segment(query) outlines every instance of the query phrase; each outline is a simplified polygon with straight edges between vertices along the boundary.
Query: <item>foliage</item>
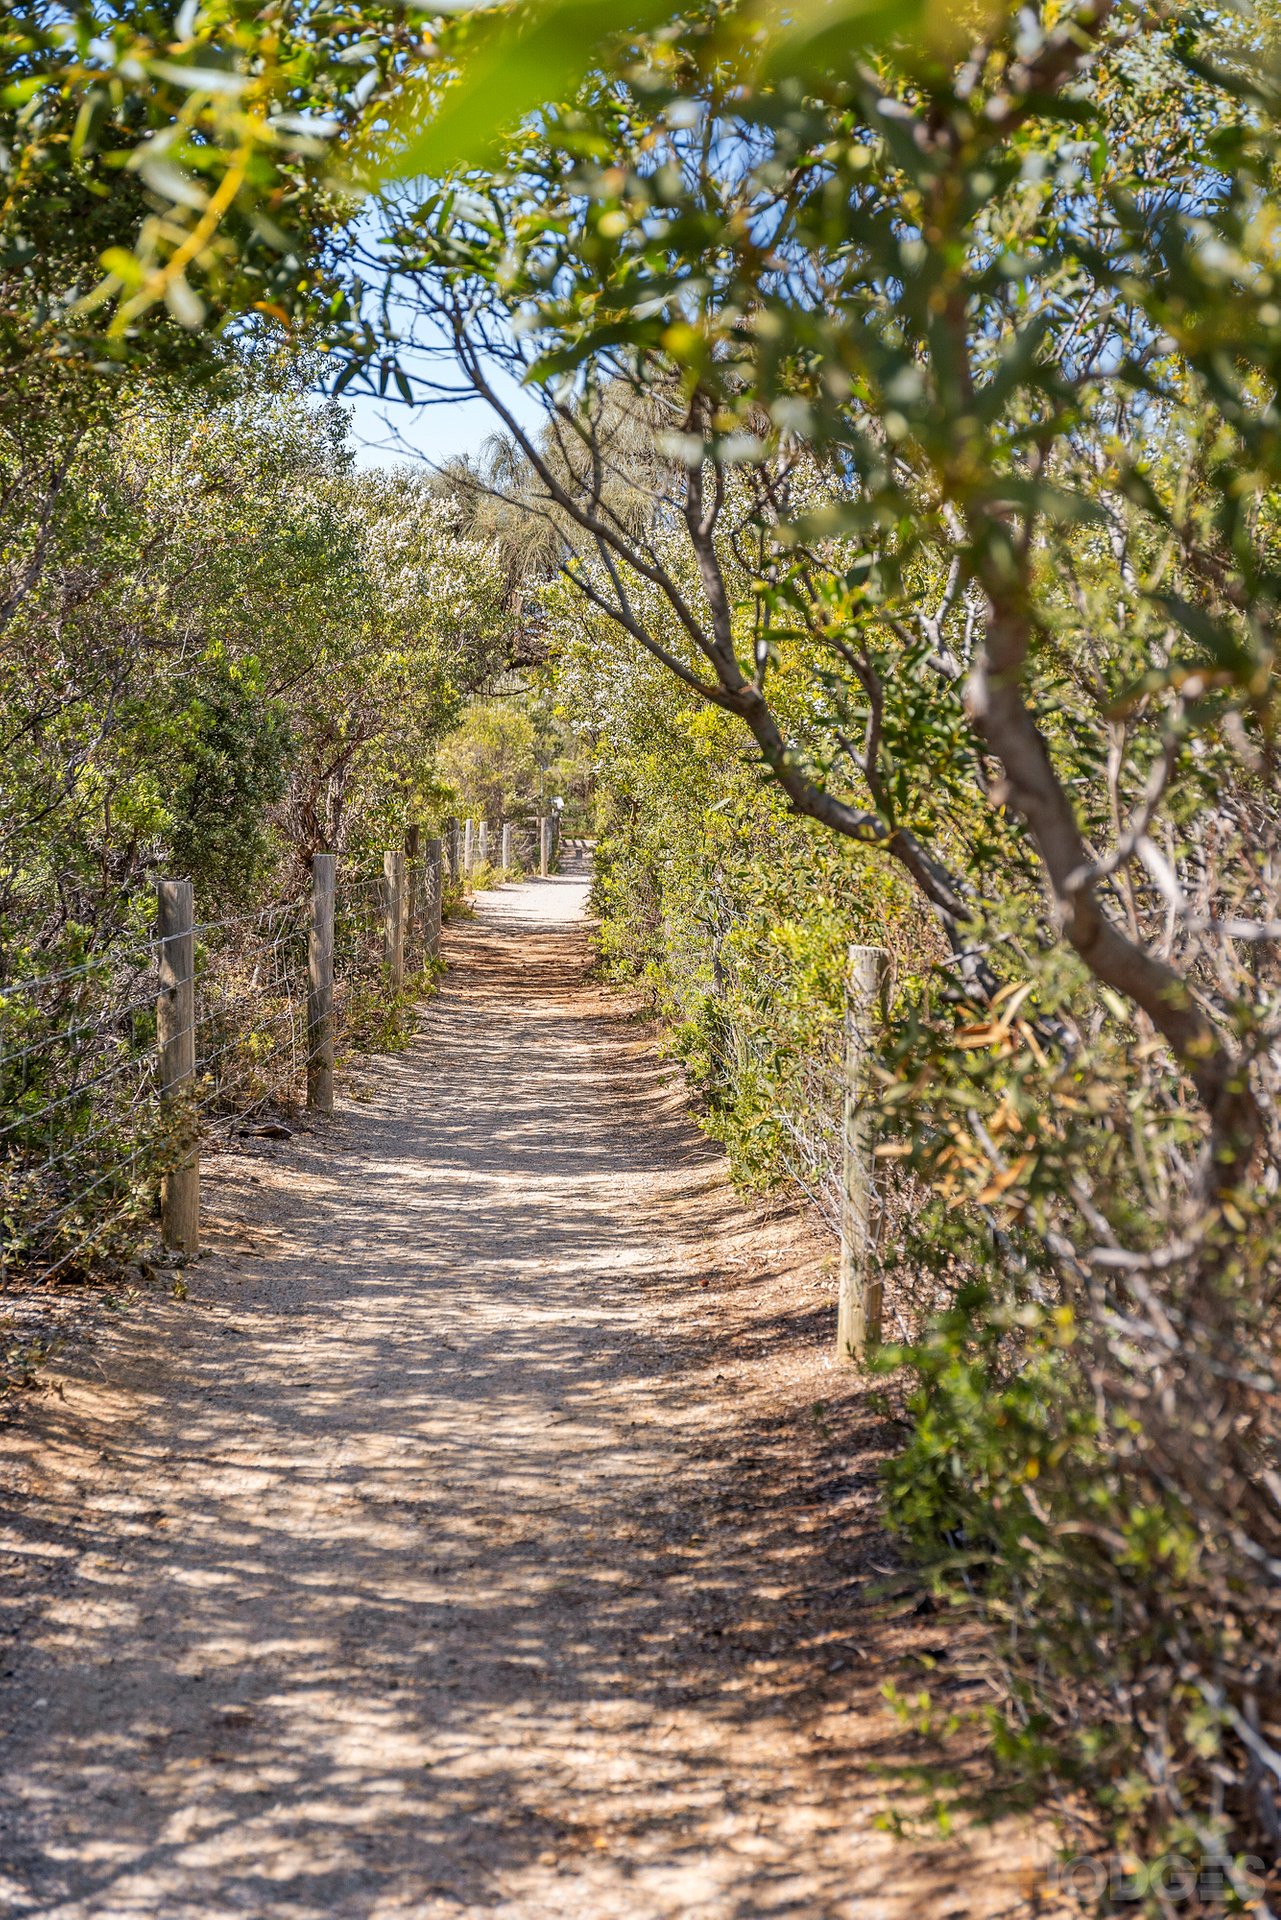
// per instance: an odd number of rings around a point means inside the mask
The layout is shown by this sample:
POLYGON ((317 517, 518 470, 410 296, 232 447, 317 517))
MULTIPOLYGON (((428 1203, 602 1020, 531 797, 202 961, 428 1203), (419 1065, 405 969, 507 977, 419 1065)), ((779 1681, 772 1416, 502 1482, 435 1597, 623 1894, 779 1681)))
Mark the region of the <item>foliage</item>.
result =
POLYGON ((417 1010, 422 1001, 434 992, 442 968, 439 963, 428 961, 417 973, 407 976, 403 989, 397 994, 389 993, 386 982, 376 973, 364 980, 348 999, 345 1009, 345 1053, 401 1053, 411 1042, 417 1030, 417 1010))
POLYGON ((331 178, 335 142, 357 140, 421 33, 402 6, 286 5, 263 11, 218 1, 183 6, 170 23, 150 8, 128 4, 104 13, 81 0, 57 8, 29 0, 6 8, 0 39, 0 153, 3 312, 0 339, 10 365, 53 348, 154 363, 203 351, 198 341, 185 348, 180 335, 256 313, 283 323, 338 322, 346 309, 341 289, 325 270, 325 240, 343 211, 331 178))
POLYGON ((944 942, 870 852, 819 839, 758 793, 759 776, 723 720, 712 721, 643 666, 605 674, 613 718, 587 703, 603 650, 580 639, 566 650, 561 699, 591 717, 599 777, 596 906, 606 967, 647 984, 739 1178, 753 1185, 798 1184, 834 1224, 839 1193, 845 942, 885 943, 893 953, 891 1015, 882 1062, 882 1254, 893 1345, 881 1355, 910 1436, 888 1473, 889 1510, 945 1599, 986 1610, 1006 1690, 1000 1707, 982 1715, 1002 1804, 1059 1798, 1073 1824, 1092 1797, 1096 1840, 1152 1861, 1165 1852, 1267 1854, 1229 1686, 1244 1671, 1262 1687, 1267 1639, 1240 1504, 1254 1510, 1249 1459, 1228 1429, 1221 1368, 1248 1370, 1265 1421, 1276 1340, 1271 1229, 1262 1215, 1233 1246, 1218 1298, 1233 1305, 1226 1323, 1198 1292, 1200 1266, 1161 1235, 1198 1151, 1196 1117, 1175 1099, 1160 1051, 1101 1033, 1067 1065, 1037 1034, 1084 1005, 1081 970, 1040 957, 1036 1019, 1023 992, 990 1009, 959 992, 944 942), (1090 1269, 1065 1239, 1063 1197, 1076 1191, 1094 1216, 1106 1250, 1090 1269), (1118 1228, 1157 1251, 1155 1278, 1129 1257, 1118 1228), (1158 1350, 1143 1346, 1148 1313, 1165 1329, 1158 1350), (1185 1683, 1170 1687, 1170 1649, 1176 1645, 1185 1683), (1250 1630, 1224 1631, 1248 1603, 1250 1630))
POLYGON ((315 847, 346 843, 375 853, 397 842, 408 826, 426 827, 440 815, 441 795, 433 748, 461 713, 466 696, 485 684, 508 660, 516 635, 501 558, 493 543, 467 532, 446 488, 422 473, 397 471, 354 478, 342 488, 343 507, 359 530, 362 578, 360 617, 344 629, 328 617, 331 645, 322 653, 314 647, 299 708, 304 732, 303 769, 290 802, 296 839, 307 858, 315 847))
MULTIPOLYGON (((256 317, 341 347, 380 390, 411 391, 385 332, 355 325, 357 307, 333 266, 340 231, 378 184, 475 159, 525 114, 581 75, 596 48, 661 20, 666 10, 649 0, 542 0, 542 4, 461 9, 451 22, 403 0, 287 0, 264 11, 232 0, 188 0, 171 19, 131 2, 104 13, 86 0, 13 0, 0 27, 0 358, 12 368, 52 351, 98 365, 124 359, 153 366, 202 360, 208 343, 197 336, 256 317)), ((883 10, 848 1, 837 10, 853 40, 878 38, 890 24, 883 10)), ((806 37, 791 29, 793 55, 806 37)))
POLYGON ((1278 1127, 1278 846, 1274 752, 1277 305, 1270 196, 1280 148, 1268 26, 1190 10, 1155 31, 1147 12, 1116 6, 994 17, 941 52, 900 47, 861 64, 832 42, 802 87, 738 54, 715 14, 628 57, 513 144, 508 168, 399 208, 393 242, 406 298, 502 420, 514 449, 494 486, 559 532, 561 583, 544 597, 608 794, 600 899, 606 955, 648 976, 743 1171, 764 1179, 784 1169, 793 1062, 831 1081, 839 953, 877 900, 901 969, 883 1059, 881 1162, 900 1195, 885 1258, 902 1279, 899 1363, 917 1378, 914 1438, 890 1486, 897 1521, 996 1626, 1009 1685, 992 1752, 1037 1792, 1088 1787, 1100 1832, 1151 1860, 1168 1846, 1276 1854, 1275 1502, 1278 1127), (845 842, 844 880, 830 905, 822 857, 805 872, 786 808, 845 842), (545 426, 534 432, 503 402, 494 357, 543 397, 545 426), (795 956, 770 968, 770 940, 800 924, 795 956), (756 763, 782 799, 753 794, 756 763))
POLYGON ((339 418, 315 412, 282 371, 275 394, 241 392, 198 409, 189 394, 141 401, 117 426, 87 429, 57 485, 42 495, 30 487, 29 447, 9 441, 9 512, 0 562, 7 567, 8 648, 0 667, 0 702, 10 746, 0 772, 7 803, 0 863, 0 927, 13 965, 28 938, 46 955, 80 928, 92 940, 137 922, 133 904, 148 874, 177 865, 196 879, 205 916, 254 899, 325 846, 377 851, 401 838, 429 772, 432 739, 447 727, 465 694, 503 654, 502 584, 485 548, 451 536, 438 499, 414 481, 352 475, 339 418))
POLYGON ((272 811, 284 795, 291 754, 284 703, 264 696, 260 662, 251 659, 238 669, 214 661, 209 684, 174 716, 181 742, 178 778, 171 804, 171 854, 176 869, 191 876, 202 897, 239 905, 259 893, 274 864, 275 848, 268 824, 272 811))
POLYGON ((905 978, 942 945, 899 881, 870 862, 862 850, 826 840, 787 816, 725 718, 698 710, 649 665, 622 666, 605 633, 568 642, 556 670, 560 702, 590 734, 595 761, 597 834, 593 895, 601 956, 608 975, 644 982, 669 1029, 671 1045, 703 1099, 710 1130, 727 1145, 733 1173, 747 1184, 799 1183, 834 1225, 839 1201, 845 960, 851 940, 892 947, 896 975, 905 978))
POLYGON ((512 702, 491 700, 472 704, 461 725, 441 744, 436 763, 441 776, 456 797, 458 812, 494 823, 533 806, 537 796, 540 769, 537 754, 537 733, 528 712, 512 702))
MULTIPOLYGON (((1256 166, 1229 83, 1207 86, 1179 36, 1136 52, 1135 22, 1123 12, 1098 45, 1065 21, 1023 44, 1013 26, 972 60, 841 74, 781 125, 772 90, 753 98, 741 72, 695 43, 673 77, 635 68, 521 148, 511 171, 463 196, 434 195, 391 236, 409 290, 429 326, 453 335, 464 374, 491 400, 524 449, 528 506, 562 527, 568 578, 706 701, 742 719, 793 805, 838 832, 882 846, 912 877, 960 942, 975 909, 1035 852, 1053 892, 1061 932, 1102 984, 1132 1001, 1163 1034, 1195 1084, 1215 1128, 1208 1166, 1230 1181, 1257 1128, 1238 1046, 1190 997, 1184 975, 1105 906, 1105 881, 1142 863, 1139 830, 1100 868, 1036 722, 1050 542, 1079 530, 1081 564, 1097 563, 1105 534, 1118 590, 1135 598, 1141 672, 1098 691, 1097 731, 1128 684, 1137 688, 1120 783, 1138 787, 1177 757, 1191 731, 1214 738, 1222 717, 1174 692, 1197 667, 1172 661, 1176 633, 1197 589, 1220 579, 1179 486, 1188 447, 1227 405, 1218 363, 1190 344, 1161 377, 1153 375, 1152 325, 1121 216, 1137 160, 1205 200, 1187 128, 1238 129, 1241 210, 1222 213, 1220 249, 1268 248, 1244 209, 1256 166), (1012 849, 997 807, 959 872, 939 844, 939 805, 984 776, 989 756, 1032 830, 1012 849), (499 317, 520 321, 505 356, 547 393, 548 433, 540 445, 503 407, 479 348, 503 352, 499 317), (834 723, 828 758, 798 755, 788 740, 788 684, 799 650, 834 723), (1078 73, 1093 54, 1092 84, 1119 135, 1088 174, 1080 163, 1078 73), (663 550, 674 527, 685 539, 700 589, 691 601, 663 550), (1136 463, 1118 449, 1139 416, 1158 455, 1136 463), (822 500, 796 437, 809 439, 830 477, 822 500), (676 617, 678 635, 660 640, 652 609, 655 589, 676 617), (1140 571, 1169 528, 1162 578, 1141 584, 1140 571), (620 431, 645 446, 631 462, 612 453, 620 431), (1134 92, 1144 90, 1141 143, 1130 125, 1134 92), (914 763, 938 790, 921 797, 914 763), (771 232, 770 269, 754 235, 771 232)), ((1267 653, 1222 630, 1217 683, 1235 689, 1238 710, 1259 716, 1267 653)), ((1162 230, 1196 301, 1207 271, 1181 208, 1162 230)), ((1231 407, 1248 465, 1256 435, 1244 390, 1231 407)), ((1264 541, 1245 527, 1251 580, 1264 581, 1264 541)))

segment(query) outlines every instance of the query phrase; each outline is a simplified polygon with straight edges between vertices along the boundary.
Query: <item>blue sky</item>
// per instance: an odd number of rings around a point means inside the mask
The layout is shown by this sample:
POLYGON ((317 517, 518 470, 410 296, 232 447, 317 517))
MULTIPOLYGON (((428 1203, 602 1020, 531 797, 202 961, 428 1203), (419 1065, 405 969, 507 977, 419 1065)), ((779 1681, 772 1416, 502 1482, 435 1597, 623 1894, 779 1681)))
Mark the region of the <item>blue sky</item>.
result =
MULTIPOLYGON (((443 465, 461 453, 478 453, 502 423, 482 399, 433 400, 423 405, 405 405, 393 390, 388 400, 361 392, 356 381, 341 398, 350 420, 357 467, 399 467, 417 456, 431 465, 443 465)), ((383 328, 391 327, 390 341, 403 368, 421 391, 431 382, 445 386, 465 385, 444 332, 411 300, 400 300, 395 273, 380 252, 378 237, 388 222, 396 220, 396 208, 387 199, 370 201, 352 229, 370 317, 383 328)), ((484 355, 484 372, 503 403, 525 426, 541 426, 545 412, 494 358, 484 355)), ((407 184, 395 191, 413 208, 413 186, 407 184)))
MULTIPOLYGON (((363 395, 355 395, 349 390, 341 402, 351 417, 352 437, 357 449, 357 465, 362 468, 399 465, 416 454, 435 465, 461 454, 478 454, 487 438, 502 425, 484 402, 477 399, 412 407, 363 395)), ((534 426, 542 419, 541 409, 530 397, 509 386, 503 397, 522 421, 534 426)))
MULTIPOLYGON (((399 465, 417 455, 436 465, 462 454, 478 454, 486 441, 502 424, 483 401, 473 398, 408 405, 394 396, 384 399, 360 391, 358 383, 346 389, 341 403, 349 413, 359 468, 399 465)), ((410 308, 396 301, 394 295, 385 311, 392 324, 401 329, 397 356, 412 380, 462 386, 463 381, 448 345, 410 308)), ((499 360, 483 356, 486 376, 500 397, 524 426, 537 427, 544 419, 542 407, 512 379, 499 360)), ((381 310, 374 270, 367 270, 371 286, 371 309, 381 310)))

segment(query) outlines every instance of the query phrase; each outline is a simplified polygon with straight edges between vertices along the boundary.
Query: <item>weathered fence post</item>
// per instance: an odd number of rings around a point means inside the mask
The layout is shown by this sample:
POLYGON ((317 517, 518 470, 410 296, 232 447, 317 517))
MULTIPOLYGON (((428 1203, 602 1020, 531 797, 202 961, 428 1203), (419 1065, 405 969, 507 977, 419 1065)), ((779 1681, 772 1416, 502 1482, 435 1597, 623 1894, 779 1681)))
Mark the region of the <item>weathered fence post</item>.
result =
POLYGON ((883 948, 850 946, 845 1026, 845 1075, 842 1138, 843 1159, 840 1220, 840 1265, 836 1354, 842 1360, 864 1360, 881 1341, 882 1281, 875 1267, 876 1223, 874 1216, 874 1118, 869 1101, 872 1083, 870 1064, 875 1052, 877 1024, 889 957, 883 948))
POLYGON ((474 858, 474 822, 469 818, 464 822, 463 833, 463 871, 466 877, 470 878, 473 870, 474 858))
POLYGON ((545 877, 549 874, 551 858, 551 830, 550 819, 546 816, 539 818, 539 869, 540 877, 545 877))
POLYGON ((457 884, 460 877, 460 830, 458 820, 451 818, 446 825, 446 849, 450 882, 457 884))
POLYGON ((334 1019, 333 1015, 336 858, 333 853, 321 852, 313 855, 311 915, 308 956, 309 989, 308 1009, 307 1107, 329 1114, 334 1110, 334 1019))
POLYGON ((443 882, 442 842, 438 837, 427 841, 425 865, 424 944, 428 957, 435 958, 439 954, 441 937, 443 882))
POLYGON ((157 891, 157 930, 160 943, 157 1033, 162 1103, 176 1110, 173 1137, 175 1162, 161 1179, 161 1222, 164 1245, 190 1255, 199 1248, 199 1170, 198 1141, 194 1108, 195 1047, 194 900, 191 880, 159 881, 157 891))
POLYGON ((478 824, 478 842, 477 855, 479 863, 483 864, 487 863, 489 854, 488 831, 488 820, 482 819, 478 824))
POLYGON ((404 907, 405 855, 401 852, 389 851, 384 854, 384 952, 393 991, 399 994, 404 984, 404 907))
POLYGON ((510 871, 512 866, 512 839, 513 831, 511 822, 503 822, 501 826, 501 846, 500 861, 501 867, 504 872, 510 871))

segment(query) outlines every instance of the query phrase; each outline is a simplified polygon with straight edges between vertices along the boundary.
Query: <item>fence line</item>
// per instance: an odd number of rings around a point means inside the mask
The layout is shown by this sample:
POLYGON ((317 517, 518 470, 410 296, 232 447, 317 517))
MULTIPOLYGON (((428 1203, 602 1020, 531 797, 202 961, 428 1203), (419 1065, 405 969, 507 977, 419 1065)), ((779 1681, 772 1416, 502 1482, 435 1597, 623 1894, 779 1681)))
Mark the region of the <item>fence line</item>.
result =
POLYGON ((333 856, 319 855, 311 887, 288 900, 236 916, 198 921, 188 882, 160 882, 156 936, 123 941, 76 964, 0 984, 0 1283, 44 1284, 78 1266, 109 1267, 134 1257, 145 1239, 160 1198, 165 1241, 191 1252, 198 1238, 198 1143, 217 1142, 267 1108, 331 1110, 334 1051, 378 1042, 403 1010, 403 991, 433 963, 439 949, 444 883, 441 841, 431 840, 418 860, 391 855, 383 874, 339 871, 333 856), (328 863, 328 939, 316 950, 314 921, 328 863))
MULTIPOLYGON (((77 961, 0 983, 0 1286, 41 1284, 71 1269, 120 1265, 137 1255, 160 1203, 166 1242, 191 1252, 198 1238, 198 1143, 217 1143, 267 1109, 332 1111, 334 1065, 341 1052, 379 1044, 404 1012, 404 994, 438 958, 446 888, 464 883, 460 823, 450 821, 441 837, 424 840, 417 830, 373 872, 349 869, 330 854, 316 856, 310 883, 294 896, 245 913, 200 921, 188 882, 160 882, 156 928, 77 961)), ((501 844, 505 869, 513 870, 512 822, 497 822, 494 837, 471 830, 467 840, 488 850, 501 844)))
MULTIPOLYGON (((0 984, 0 1281, 45 1282, 76 1267, 124 1262, 138 1250, 161 1200, 164 1238, 179 1250, 193 1251, 198 1241, 198 1147, 218 1143, 268 1109, 332 1111, 334 1066, 340 1051, 378 1044, 403 1009, 401 994, 438 956, 446 880, 463 881, 464 848, 501 854, 503 872, 519 857, 539 870, 553 869, 562 842, 558 811, 516 821, 449 823, 439 839, 413 836, 376 871, 350 870, 331 855, 316 856, 311 885, 293 897, 238 915, 199 921, 187 886, 189 924, 161 919, 156 936, 138 936, 77 963, 0 984), (166 1024, 163 1010, 176 939, 189 936, 190 999, 166 1024), (452 844, 460 870, 447 873, 452 844)), ((776 1116, 790 1140, 789 1171, 842 1241, 840 1353, 862 1356, 878 1339, 874 1254, 878 1214, 866 1101, 856 1081, 868 1044, 848 1021, 813 1035, 791 1063, 776 1116)), ((765 1025, 727 1019, 723 1032, 727 1072, 757 1071, 777 1082, 779 1055, 765 1025)), ((712 990, 736 981, 716 900, 709 903, 712 990)))
MULTIPOLYGON (((530 865, 553 871, 561 840, 558 811, 518 823, 448 822, 443 836, 385 854, 382 873, 350 873, 327 853, 315 857, 310 887, 291 899, 240 915, 199 923, 189 881, 159 883, 157 936, 126 941, 76 964, 0 985, 0 1281, 47 1282, 75 1265, 127 1259, 137 1253, 159 1196, 163 1238, 170 1247, 192 1253, 199 1238, 199 1149, 270 1107, 331 1112, 337 1048, 375 1044, 401 1012, 403 991, 438 955, 446 880, 461 885, 494 845, 510 872, 517 829, 530 865)), ((726 1015, 716 1039, 727 1080, 757 1075, 771 1090, 791 1174, 840 1241, 837 1357, 863 1359, 880 1341, 880 1280, 876 1257, 882 1207, 876 1184, 869 1060, 874 1051, 884 956, 877 949, 851 948, 845 1015, 791 1048, 769 1029, 770 981, 737 977, 724 902, 714 890, 699 921, 708 940, 708 977, 686 981, 688 994, 762 1005, 759 1023, 726 1015)))
POLYGON ((532 869, 544 875, 554 871, 562 839, 560 810, 554 808, 550 813, 527 816, 517 820, 468 819, 446 823, 445 856, 451 880, 470 880, 478 868, 493 864, 497 852, 496 869, 500 874, 532 869))
POLYGON ((734 915, 723 893, 713 887, 702 904, 693 937, 666 921, 662 937, 669 953, 683 952, 686 966, 672 971, 670 988, 678 1020, 705 1019, 710 1002, 714 1058, 709 1062, 711 1084, 767 1090, 771 1120, 782 1140, 781 1156, 788 1178, 808 1200, 838 1247, 836 1356, 840 1361, 865 1360, 881 1341, 881 1275, 877 1256, 884 1237, 885 1177, 875 1158, 875 1092, 868 1065, 877 1050, 886 957, 879 948, 849 948, 844 1008, 817 1025, 807 1007, 803 1034, 788 1028, 785 1010, 789 997, 753 954, 750 967, 733 950, 734 915))

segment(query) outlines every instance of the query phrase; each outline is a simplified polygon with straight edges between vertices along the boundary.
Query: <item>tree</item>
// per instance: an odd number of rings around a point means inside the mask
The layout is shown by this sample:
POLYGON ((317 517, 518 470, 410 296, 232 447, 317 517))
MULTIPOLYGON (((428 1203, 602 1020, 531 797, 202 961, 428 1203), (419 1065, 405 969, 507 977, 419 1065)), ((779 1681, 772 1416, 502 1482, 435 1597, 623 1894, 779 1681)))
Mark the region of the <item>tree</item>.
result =
MULTIPOLYGON (((974 913, 973 892, 893 805, 884 767, 886 675, 919 659, 937 678, 936 698, 914 723, 954 741, 959 719, 997 810, 1015 803, 1053 892, 1055 925, 1100 983, 1121 994, 1161 1032, 1197 1088, 1211 1123, 1206 1180, 1227 1191, 1249 1161, 1260 1127, 1245 1052, 1172 964, 1107 905, 1108 883, 1150 846, 1142 800, 1111 852, 1095 858, 1028 694, 1047 544, 1075 524, 1109 530, 1121 591, 1133 541, 1175 535, 1149 652, 1167 688, 1199 664, 1254 713, 1270 645, 1249 638, 1246 596, 1211 613, 1188 598, 1222 599, 1223 567, 1192 522, 1216 505, 1202 497, 1178 525, 1146 461, 1114 453, 1131 423, 1201 438, 1209 409, 1228 405, 1243 457, 1264 452, 1265 414, 1221 373, 1222 340, 1194 342, 1195 318, 1211 291, 1198 221, 1248 266, 1251 185, 1268 154, 1265 135, 1247 136, 1238 102, 1250 84, 1201 81, 1192 41, 1137 48, 1139 16, 1111 7, 1075 13, 1025 46, 1023 28, 978 44, 971 58, 841 74, 810 101, 769 88, 743 102, 742 74, 722 65, 703 80, 696 57, 660 88, 626 74, 517 152, 510 171, 470 200, 432 196, 399 231, 399 282, 432 327, 445 328, 467 383, 488 397, 528 461, 530 509, 560 523, 575 583, 701 697, 742 719, 793 806, 837 833, 878 844, 902 863, 962 943, 974 913), (867 746, 830 771, 798 754, 769 696, 788 622, 799 622, 867 746), (542 387, 550 424, 541 442, 499 400, 486 364, 495 357, 542 387), (1211 117, 1238 146, 1232 185, 1212 202, 1195 141, 1211 117), (834 475, 833 506, 808 517, 793 497, 806 441, 834 475), (682 631, 677 647, 662 647, 628 601, 636 579, 661 592, 682 631), (682 591, 656 545, 676 520, 698 567, 698 597, 682 591), (755 593, 736 606, 726 578, 725 546, 754 539, 755 593), (612 452, 620 422, 660 451, 644 475, 612 452), (1162 269, 1136 280, 1136 246, 1152 235, 1162 269), (1143 88, 1141 125, 1103 109, 1143 88), (1184 311, 1185 351, 1161 352, 1174 310, 1184 311), (737 518, 727 518, 735 469, 753 497, 737 518), (1170 666, 1181 624, 1202 656, 1170 666), (1093 172, 1082 166, 1081 119, 1096 127, 1093 172), (922 608, 922 566, 940 580, 935 604, 922 608), (1091 115, 1077 84, 1087 62, 1098 106, 1091 115)), ((1129 771, 1142 792, 1166 722, 1183 739, 1190 703, 1148 703, 1129 771)), ((1237 511, 1231 539, 1248 541, 1251 581, 1271 582, 1265 549, 1237 511)), ((1241 346, 1261 361, 1257 321, 1241 319, 1241 346)), ((1229 467, 1215 454, 1222 505, 1229 467)))
POLYGON ((142 397, 118 423, 87 428, 65 455, 57 491, 27 496, 28 443, 13 448, 2 555, 10 561, 6 644, 0 662, 5 827, 0 842, 0 918, 11 959, 31 947, 49 954, 66 938, 111 941, 143 901, 147 876, 176 862, 195 878, 206 914, 246 905, 278 883, 294 885, 316 849, 398 838, 432 786, 431 752, 470 694, 507 655, 506 580, 491 546, 453 534, 446 500, 419 476, 354 475, 341 408, 317 409, 300 389, 299 370, 252 361, 242 368, 238 388, 198 406, 190 391, 142 397))
MULTIPOLYGON (((50 348, 82 350, 102 369, 103 356, 164 360, 203 346, 180 338, 258 314, 319 331, 358 355, 352 367, 374 368, 382 392, 399 377, 394 349, 379 330, 353 331, 341 282, 330 274, 334 241, 368 194, 393 181, 480 159, 518 118, 577 81, 597 48, 664 16, 652 0, 547 0, 463 10, 451 20, 400 0, 288 0, 264 12, 222 0, 189 0, 170 20, 132 0, 104 11, 87 0, 13 0, 0 25, 0 233, 4 241, 0 343, 12 365, 50 348)), ((875 39, 887 22, 859 0, 839 8, 854 39, 875 39)))
POLYGON ((336 846, 352 836, 380 847, 396 842, 407 825, 427 826, 436 804, 435 746, 456 722, 468 697, 484 686, 521 647, 520 611, 511 604, 507 571, 496 543, 467 531, 465 513, 441 485, 418 471, 354 476, 343 488, 345 510, 359 530, 365 581, 361 619, 311 661, 300 717, 306 772, 292 803, 300 849, 308 859, 317 846, 336 846))

